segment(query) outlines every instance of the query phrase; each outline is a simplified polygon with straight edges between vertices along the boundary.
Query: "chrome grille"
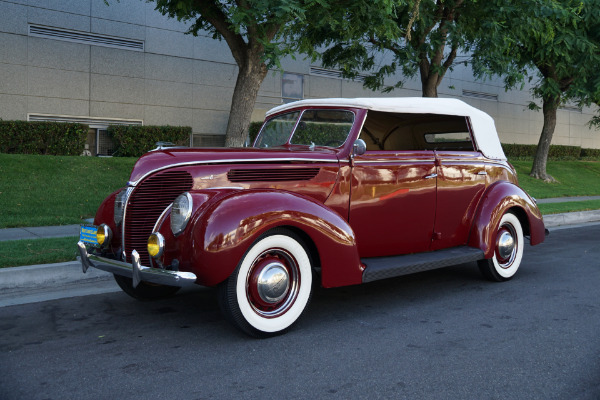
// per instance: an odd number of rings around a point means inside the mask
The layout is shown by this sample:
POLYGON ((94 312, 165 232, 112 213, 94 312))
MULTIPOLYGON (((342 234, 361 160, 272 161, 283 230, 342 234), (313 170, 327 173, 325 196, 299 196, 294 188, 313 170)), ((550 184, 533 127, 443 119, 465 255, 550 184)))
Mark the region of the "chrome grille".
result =
POLYGON ((233 169, 229 171, 227 175, 229 180, 232 182, 246 182, 269 181, 286 181, 309 180, 315 177, 318 173, 320 169, 318 168, 289 168, 267 169, 255 168, 257 169, 233 169))
POLYGON ((149 256, 147 252, 147 240, 157 220, 166 207, 180 194, 190 190, 193 185, 193 177, 186 171, 166 171, 146 178, 134 189, 127 203, 124 232, 125 232, 124 247, 128 262, 131 262, 131 252, 135 249, 140 255, 142 265, 149 265, 149 256))

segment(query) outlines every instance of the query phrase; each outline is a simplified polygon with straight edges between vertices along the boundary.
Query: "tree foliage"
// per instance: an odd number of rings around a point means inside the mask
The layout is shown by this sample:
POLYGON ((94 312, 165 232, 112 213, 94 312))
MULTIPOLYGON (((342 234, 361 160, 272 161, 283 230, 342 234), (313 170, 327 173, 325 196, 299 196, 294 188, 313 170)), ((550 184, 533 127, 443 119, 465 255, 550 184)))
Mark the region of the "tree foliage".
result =
POLYGON ((310 51, 310 47, 318 47, 312 54, 315 58, 321 57, 324 66, 339 68, 347 78, 354 78, 363 71, 371 73, 365 79, 365 86, 372 89, 383 89, 387 91, 403 86, 404 80, 399 81, 390 86, 385 85, 385 78, 400 71, 405 79, 412 78, 418 74, 422 85, 422 93, 424 97, 437 97, 437 89, 447 72, 457 60, 460 50, 467 48, 475 25, 479 22, 480 7, 477 0, 412 0, 396 1, 376 0, 372 2, 350 1, 347 10, 339 10, 341 14, 329 17, 332 21, 321 25, 317 30, 305 30, 300 27, 301 33, 300 38, 304 51, 310 51), (321 48, 326 48, 320 55, 321 48))
POLYGON ((293 48, 281 39, 290 23, 306 23, 306 13, 315 7, 327 8, 327 2, 323 0, 154 0, 158 11, 165 15, 190 23, 189 33, 196 35, 204 32, 216 39, 225 40, 238 66, 238 76, 233 96, 226 136, 226 146, 240 146, 244 143, 259 88, 270 68, 279 67, 281 58, 293 53, 293 48))
MULTIPOLYGON (((598 69, 600 62, 600 45, 598 27, 600 23, 600 2, 596 0, 491 0, 485 3, 493 17, 483 21, 481 30, 474 48, 473 67, 479 76, 496 74, 503 75, 507 90, 528 80, 533 83, 533 96, 542 100, 544 122, 531 175, 539 179, 553 180, 546 172, 548 152, 556 124, 557 108, 568 101, 584 107, 600 100, 600 83, 598 69)), ((532 104, 530 108, 539 108, 532 104)))

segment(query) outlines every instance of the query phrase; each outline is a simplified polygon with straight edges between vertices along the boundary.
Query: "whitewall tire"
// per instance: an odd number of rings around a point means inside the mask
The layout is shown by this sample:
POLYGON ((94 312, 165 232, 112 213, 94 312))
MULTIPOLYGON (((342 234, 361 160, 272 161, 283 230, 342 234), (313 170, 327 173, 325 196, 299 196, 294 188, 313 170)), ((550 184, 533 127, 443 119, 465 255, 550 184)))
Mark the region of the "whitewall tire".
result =
POLYGON ((493 281, 505 281, 511 279, 516 273, 520 266, 523 257, 524 243, 523 229, 519 220, 513 213, 505 213, 501 219, 494 241, 494 254, 492 258, 478 261, 480 270, 485 277, 493 281))
POLYGON ((221 308, 226 318, 243 331, 255 337, 267 337, 282 333, 296 322, 308 305, 312 292, 312 267, 310 255, 299 237, 289 230, 277 228, 260 237, 248 250, 229 279, 220 288, 219 299, 221 308))

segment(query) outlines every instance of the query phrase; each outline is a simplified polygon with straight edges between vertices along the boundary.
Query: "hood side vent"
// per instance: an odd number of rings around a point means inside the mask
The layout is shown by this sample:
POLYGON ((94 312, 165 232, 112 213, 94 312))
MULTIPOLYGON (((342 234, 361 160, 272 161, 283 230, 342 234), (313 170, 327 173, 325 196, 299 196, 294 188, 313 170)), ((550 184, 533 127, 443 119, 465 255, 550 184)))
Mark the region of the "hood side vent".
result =
POLYGON ((277 181, 298 181, 309 180, 315 177, 319 172, 321 168, 294 168, 285 169, 281 168, 277 169, 233 169, 229 171, 227 175, 229 180, 232 182, 249 182, 268 181, 272 182, 277 181))

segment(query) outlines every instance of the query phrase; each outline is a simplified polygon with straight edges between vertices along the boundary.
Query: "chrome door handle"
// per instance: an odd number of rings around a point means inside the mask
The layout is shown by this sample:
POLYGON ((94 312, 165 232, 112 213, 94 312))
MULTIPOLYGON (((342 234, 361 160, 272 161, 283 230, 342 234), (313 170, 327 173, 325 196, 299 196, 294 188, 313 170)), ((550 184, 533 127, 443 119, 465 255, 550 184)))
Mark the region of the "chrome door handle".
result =
POLYGON ((436 173, 432 173, 432 174, 425 176, 424 179, 429 179, 437 177, 439 175, 436 173))
POLYGON ((480 171, 476 174, 479 175, 487 175, 487 172, 485 171, 480 171))

